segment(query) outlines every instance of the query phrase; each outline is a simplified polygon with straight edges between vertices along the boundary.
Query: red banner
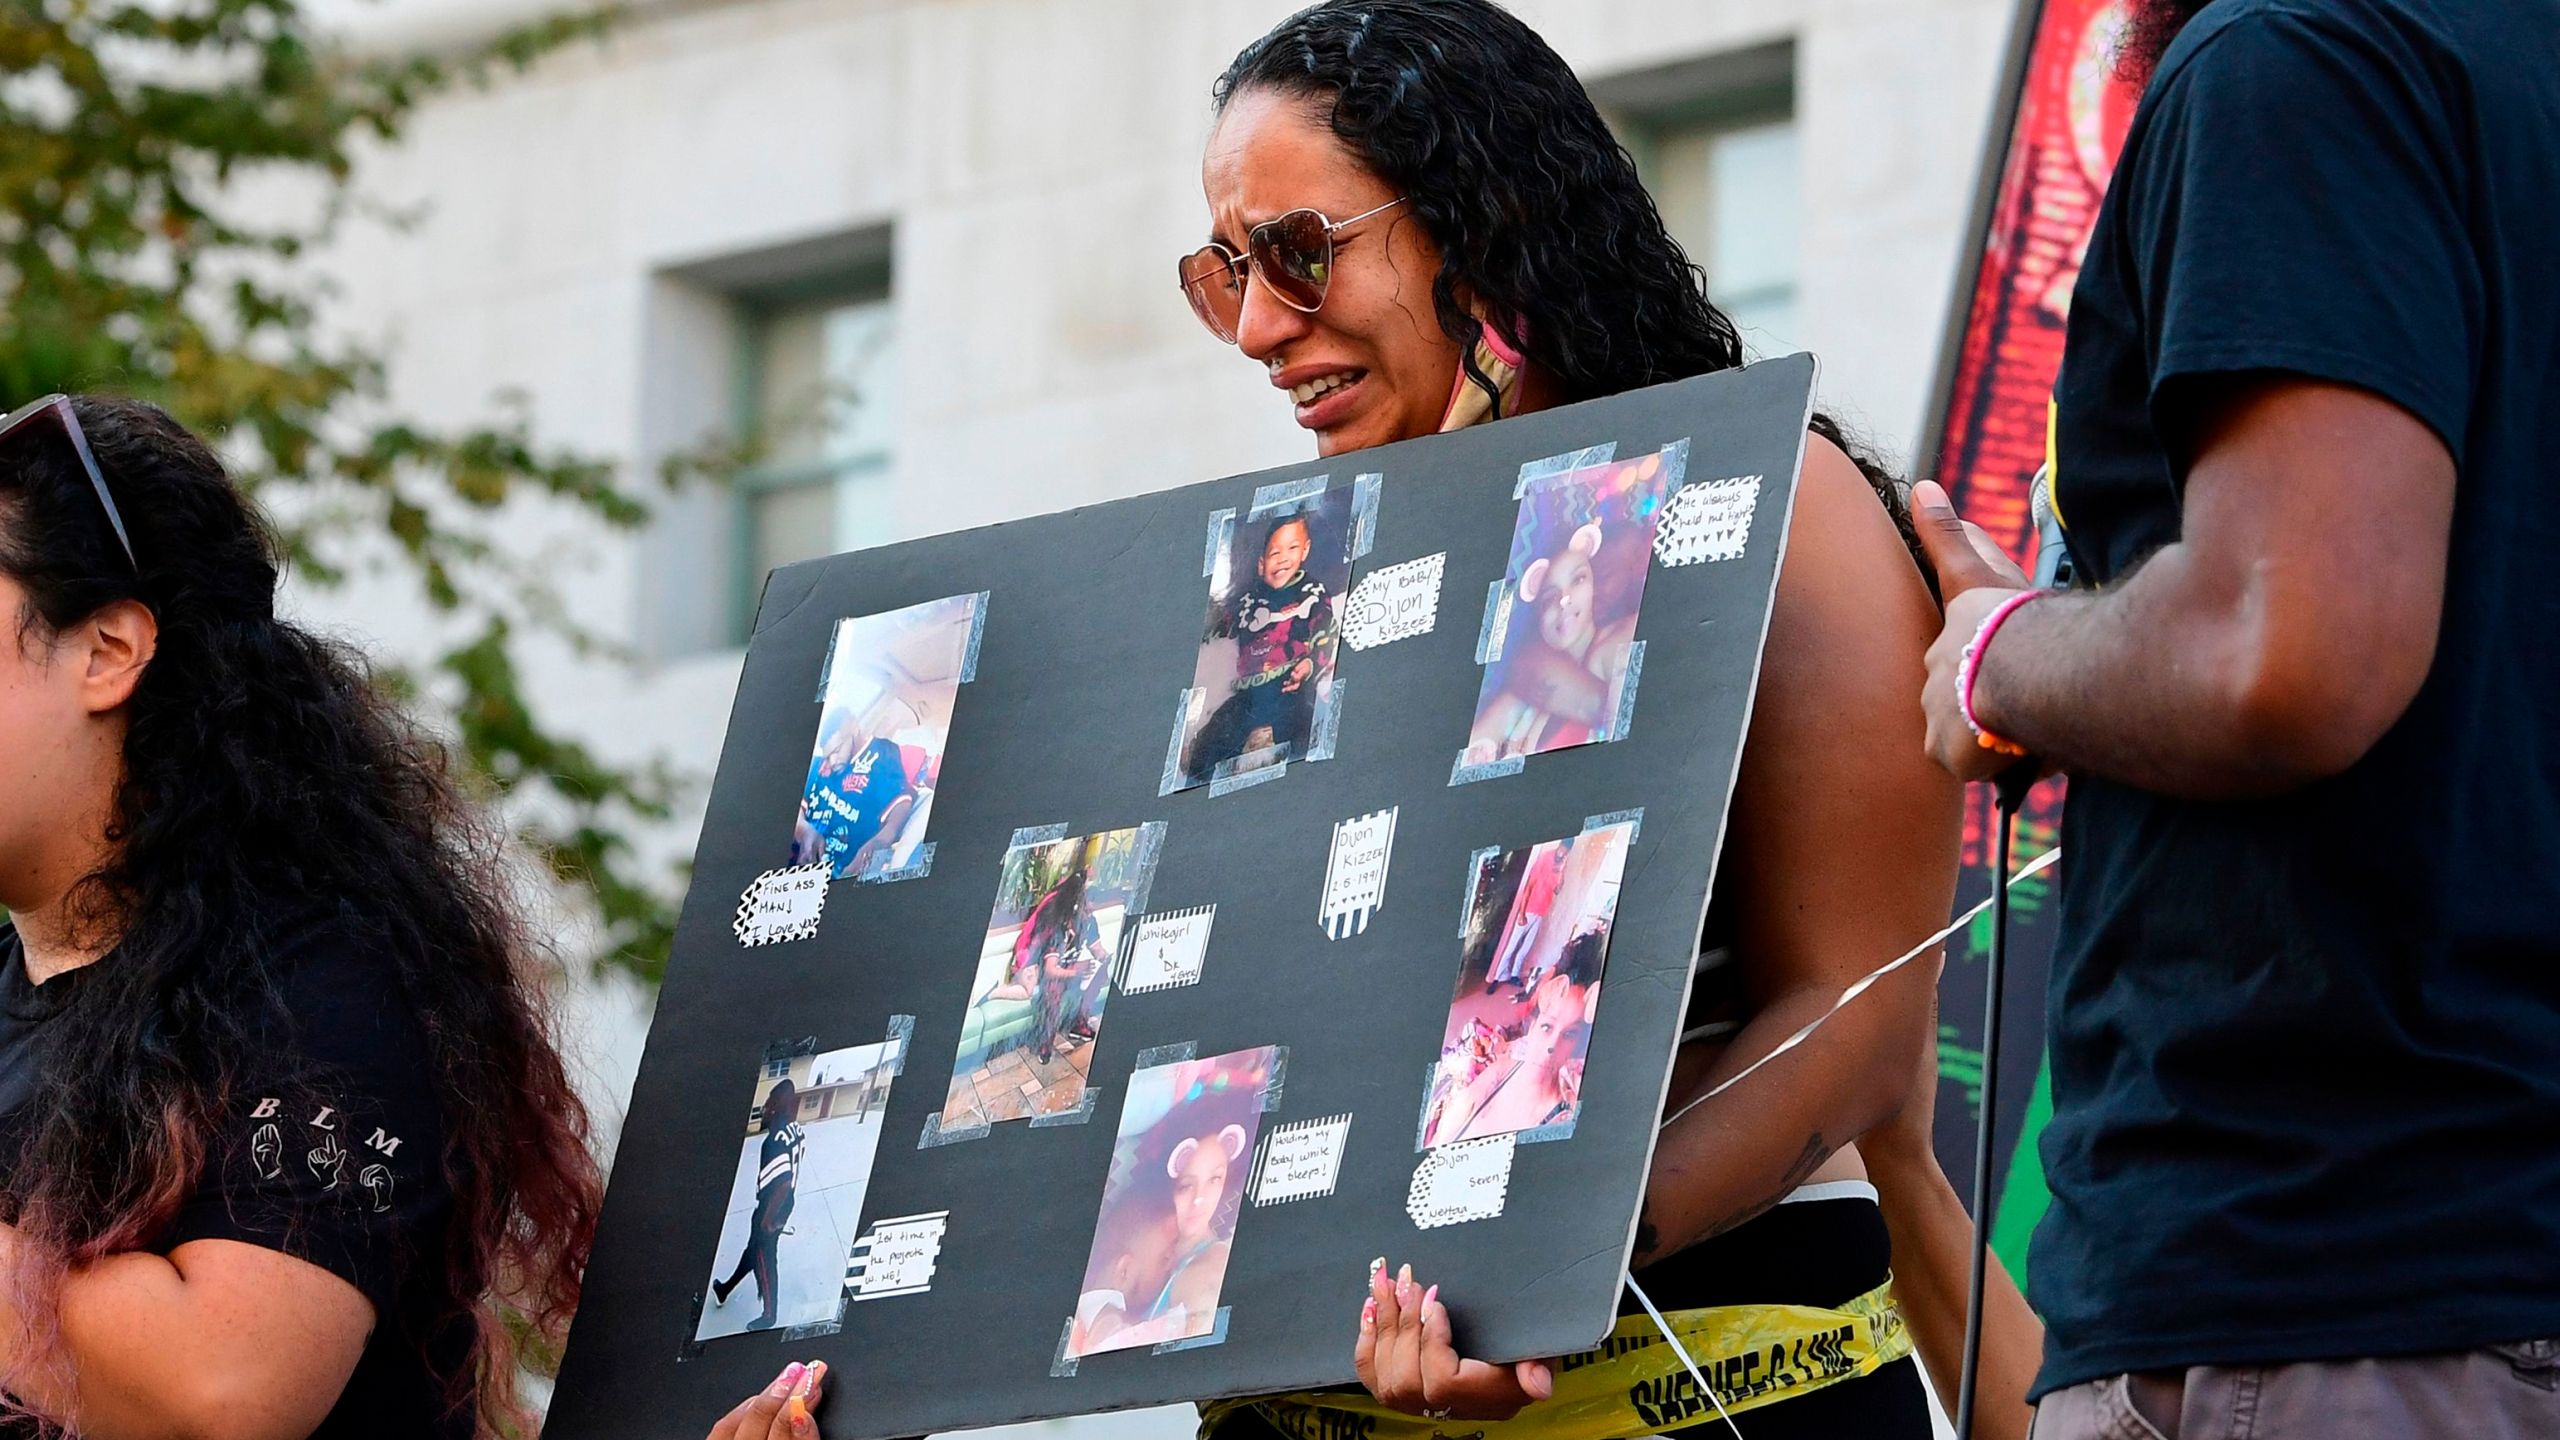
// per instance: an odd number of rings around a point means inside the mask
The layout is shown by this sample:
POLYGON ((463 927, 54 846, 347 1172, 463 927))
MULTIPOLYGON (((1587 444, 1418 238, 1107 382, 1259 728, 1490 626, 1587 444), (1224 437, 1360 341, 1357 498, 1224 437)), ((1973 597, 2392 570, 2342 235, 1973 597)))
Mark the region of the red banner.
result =
MULTIPOLYGON (((1959 314, 1942 358, 1931 442, 1917 471, 1945 483, 1961 511, 2018 557, 2032 558, 2029 482, 2046 457, 2049 401, 2061 362, 2070 296, 2137 97, 2113 75, 2114 51, 2123 26, 2124 0, 2024 0, 2001 96, 2005 114, 1988 153, 1959 314)), ((2018 1138, 1997 1195, 1994 1242, 2014 1272, 2023 1264, 2026 1237, 2047 1199, 2033 1146, 2051 1103, 2042 1070, 2043 997, 2055 935, 2048 871, 2013 890, 1998 1131, 2018 1138)), ((1970 1174, 1985 1059, 1978 1023, 1988 925, 1976 924, 1950 944, 1940 1040, 1942 1090, 1937 1148, 1951 1175, 1970 1174)), ((1992 806, 1987 786, 1968 797, 1961 905, 1988 895, 1992 806)), ((2055 844, 2064 795, 2059 780, 2036 787, 2019 819, 2013 858, 2019 864, 2055 844)))

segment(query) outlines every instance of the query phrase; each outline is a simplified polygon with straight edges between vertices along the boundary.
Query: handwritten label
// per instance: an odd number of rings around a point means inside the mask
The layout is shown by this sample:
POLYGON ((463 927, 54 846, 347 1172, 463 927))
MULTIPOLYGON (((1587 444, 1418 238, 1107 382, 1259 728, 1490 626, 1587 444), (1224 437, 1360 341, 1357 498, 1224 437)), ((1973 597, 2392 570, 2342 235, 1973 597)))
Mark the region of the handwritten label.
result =
POLYGON ((883 1220, 853 1245, 848 1260, 847 1289, 856 1301, 868 1301, 928 1291, 935 1270, 947 1222, 948 1211, 883 1220))
POLYGON ((1502 1215, 1516 1146, 1516 1136, 1509 1133, 1443 1146, 1426 1153, 1415 1172, 1408 1193, 1408 1214, 1418 1228, 1427 1229, 1502 1215))
POLYGON ((744 891, 736 909, 733 930, 742 945, 755 946, 808 938, 816 934, 827 895, 830 874, 828 865, 822 862, 814 865, 769 871, 757 877, 744 891))
POLYGON ((1196 984, 1201 978, 1216 907, 1205 907, 1145 916, 1135 926, 1125 977, 1116 988, 1121 993, 1141 993, 1196 984))
POLYGON ((1370 571, 1350 590, 1343 607, 1343 638, 1354 650, 1364 650, 1405 638, 1429 633, 1434 629, 1447 556, 1444 552, 1370 571))
POLYGON ((1384 898, 1397 811, 1391 808, 1336 823, 1318 921, 1330 939, 1338 940, 1363 932, 1384 898))
POLYGON ((1656 558, 1666 567, 1740 558, 1746 551, 1755 507, 1763 477, 1757 474, 1712 481, 1700 481, 1683 486, 1669 501, 1655 539, 1656 558))
POLYGON ((1258 1206, 1329 1195, 1335 1191, 1351 1116, 1346 1114, 1319 1119, 1293 1122, 1274 1128, 1264 1139, 1254 1174, 1254 1204, 1258 1206))

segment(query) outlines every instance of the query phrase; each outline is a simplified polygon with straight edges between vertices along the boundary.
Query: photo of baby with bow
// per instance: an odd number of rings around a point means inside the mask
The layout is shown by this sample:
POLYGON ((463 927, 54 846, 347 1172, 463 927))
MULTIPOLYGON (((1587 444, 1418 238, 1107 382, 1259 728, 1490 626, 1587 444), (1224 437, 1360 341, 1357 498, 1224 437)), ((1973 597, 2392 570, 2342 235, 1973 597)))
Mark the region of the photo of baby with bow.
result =
POLYGON ((1465 755, 1468 764, 1485 764, 1577 745, 1611 741, 1623 734, 1625 701, 1632 681, 1638 613, 1666 500, 1676 480, 1662 452, 1551 475, 1533 483, 1518 510, 1507 573, 1490 621, 1494 636, 1465 755))

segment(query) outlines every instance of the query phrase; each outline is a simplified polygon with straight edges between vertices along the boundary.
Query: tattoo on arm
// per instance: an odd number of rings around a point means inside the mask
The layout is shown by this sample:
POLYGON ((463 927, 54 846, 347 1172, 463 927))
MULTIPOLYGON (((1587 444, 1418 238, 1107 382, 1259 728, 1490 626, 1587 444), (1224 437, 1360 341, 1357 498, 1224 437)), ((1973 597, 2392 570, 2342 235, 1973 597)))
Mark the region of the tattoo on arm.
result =
POLYGON ((1662 1252, 1658 1233, 1648 1213, 1639 1222, 1634 1263, 1639 1267, 1662 1259, 1690 1245, 1734 1229, 1767 1212, 1797 1188, 1828 1160, 1836 1149, 1818 1133, 1810 1136, 1799 1156, 1792 1162, 1772 1193, 1734 1211, 1700 1231, 1681 1246, 1662 1252))

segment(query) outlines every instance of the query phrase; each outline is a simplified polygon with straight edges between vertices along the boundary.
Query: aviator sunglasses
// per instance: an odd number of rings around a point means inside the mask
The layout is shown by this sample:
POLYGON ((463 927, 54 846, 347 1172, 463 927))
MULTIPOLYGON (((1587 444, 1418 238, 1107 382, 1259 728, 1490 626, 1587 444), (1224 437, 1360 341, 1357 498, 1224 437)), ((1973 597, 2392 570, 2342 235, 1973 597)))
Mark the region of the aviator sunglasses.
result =
POLYGON ((1337 233, 1405 202, 1400 197, 1342 221, 1333 221, 1319 211, 1304 207, 1255 226, 1248 232, 1245 254, 1241 256, 1215 240, 1182 259, 1177 269, 1184 294, 1203 324, 1224 343, 1236 344, 1248 269, 1281 302, 1303 313, 1315 313, 1323 303, 1331 277, 1337 233))
POLYGON ((76 454, 92 486, 106 518, 135 572, 139 574, 139 564, 125 525, 68 396, 54 393, 20 408, 0 420, 0 452, 24 436, 46 430, 58 434, 76 454))

